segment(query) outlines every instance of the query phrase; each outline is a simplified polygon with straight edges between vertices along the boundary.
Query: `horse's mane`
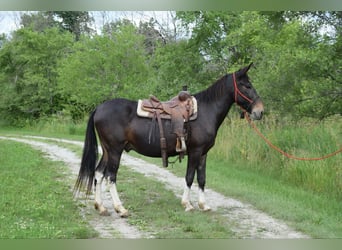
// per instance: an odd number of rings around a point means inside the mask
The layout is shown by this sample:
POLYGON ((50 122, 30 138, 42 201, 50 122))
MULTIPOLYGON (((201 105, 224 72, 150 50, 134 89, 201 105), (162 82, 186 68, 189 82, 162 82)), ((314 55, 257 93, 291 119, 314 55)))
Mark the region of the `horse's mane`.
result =
POLYGON ((213 84, 206 89, 194 95, 196 99, 202 101, 200 102, 204 102, 208 103, 218 99, 220 97, 226 93, 227 89, 227 84, 226 84, 228 79, 227 79, 229 75, 227 74, 218 80, 213 84))

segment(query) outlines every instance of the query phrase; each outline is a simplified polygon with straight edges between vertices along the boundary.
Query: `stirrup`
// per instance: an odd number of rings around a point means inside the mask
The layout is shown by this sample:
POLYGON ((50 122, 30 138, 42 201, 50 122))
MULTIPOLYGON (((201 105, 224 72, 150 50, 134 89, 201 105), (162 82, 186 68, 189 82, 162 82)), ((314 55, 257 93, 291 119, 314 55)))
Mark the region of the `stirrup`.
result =
POLYGON ((185 140, 183 136, 182 136, 178 138, 177 137, 176 152, 186 152, 187 149, 186 146, 185 140))

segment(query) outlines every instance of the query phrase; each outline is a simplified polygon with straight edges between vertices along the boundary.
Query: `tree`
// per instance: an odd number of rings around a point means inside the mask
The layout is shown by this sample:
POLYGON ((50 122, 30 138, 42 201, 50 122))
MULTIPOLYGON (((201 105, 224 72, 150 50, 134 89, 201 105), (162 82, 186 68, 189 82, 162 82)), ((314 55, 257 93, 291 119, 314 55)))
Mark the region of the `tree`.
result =
POLYGON ((20 23, 22 27, 26 28, 30 28, 36 31, 41 32, 48 28, 57 27, 63 30, 68 31, 74 35, 77 42, 82 34, 92 34, 94 31, 90 26, 94 20, 87 11, 40 11, 42 12, 26 13, 22 14, 20 18, 20 23))
POLYGON ((154 70, 157 83, 158 83, 156 92, 157 92, 160 98, 165 100, 178 93, 184 85, 188 86, 188 90, 194 93, 201 90, 206 87, 206 84, 210 83, 217 78, 217 75, 204 70, 205 64, 203 57, 189 45, 188 41, 184 40, 173 42, 171 42, 165 45, 162 45, 157 48, 151 60, 151 64, 154 70))
MULTIPOLYGON (((81 34, 89 34, 93 33, 93 29, 89 26, 94 20, 89 14, 87 11, 53 11, 52 14, 61 19, 60 26, 61 28, 70 32, 75 35, 75 39, 77 42, 80 38, 81 34)), ((52 12, 47 12, 50 13, 52 12)))
POLYGON ((20 23, 23 28, 29 28, 33 30, 38 32, 42 32, 47 29, 54 27, 58 27, 58 23, 54 18, 53 14, 50 12, 38 12, 36 13, 25 13, 21 15, 20 19, 20 23))
POLYGON ((74 119, 80 118, 92 110, 100 103, 114 97, 124 97, 132 99, 137 99, 148 95, 148 90, 154 86, 149 85, 150 73, 143 42, 145 38, 138 34, 135 27, 130 24, 115 27, 115 31, 102 36, 95 36, 92 38, 84 38, 74 44, 73 53, 60 62, 59 67, 59 76, 60 90, 68 100, 68 102, 65 108, 70 111, 74 119))
MULTIPOLYGON (((327 20, 323 21, 317 16, 323 16, 323 13, 313 13, 305 12, 303 13, 286 13, 289 21, 276 25, 276 32, 273 36, 272 43, 268 43, 268 48, 264 50, 263 56, 257 59, 264 62, 258 72, 267 71, 268 77, 261 76, 260 79, 274 83, 267 85, 266 89, 272 89, 272 96, 275 100, 269 102, 275 105, 283 103, 279 109, 284 113, 290 113, 296 116, 307 116, 322 119, 335 114, 342 114, 342 103, 341 99, 342 89, 340 74, 342 63, 337 49, 342 45, 338 39, 338 32, 323 32, 322 25, 328 24, 327 20), (272 70, 266 70, 273 66, 272 70), (316 17, 312 20, 313 15, 316 17)), ((336 22, 329 19, 331 24, 336 22)))
POLYGON ((38 32, 28 28, 23 28, 14 32, 12 40, 5 43, 0 52, 0 73, 1 97, 0 112, 7 117, 7 120, 14 122, 27 119, 35 119, 53 114, 60 110, 62 101, 57 89, 57 76, 56 67, 58 59, 65 56, 66 50, 72 41, 72 37, 66 33, 62 33, 56 28, 47 29, 43 32, 38 32))
POLYGON ((264 13, 247 11, 238 13, 232 12, 221 12, 201 11, 199 12, 180 12, 176 14, 183 22, 186 27, 193 27, 190 42, 206 57, 208 65, 212 65, 219 71, 223 71, 222 68, 234 70, 253 61, 258 70, 250 72, 256 86, 268 107, 274 111, 297 116, 308 116, 322 119, 328 116, 342 113, 342 103, 341 94, 342 90, 340 82, 341 62, 340 55, 342 45, 340 35, 341 14, 333 12, 278 12, 264 13), (328 33, 323 30, 328 23, 334 32, 328 33))
POLYGON ((150 22, 140 22, 139 25, 138 29, 138 33, 144 36, 145 37, 144 42, 146 50, 149 55, 153 55, 155 51, 159 45, 165 45, 167 41, 166 40, 160 32, 154 28, 154 20, 152 19, 151 18, 150 22))
POLYGON ((199 53, 206 58, 211 68, 216 68, 217 71, 222 73, 226 71, 227 67, 234 64, 238 58, 236 49, 238 49, 236 45, 229 46, 227 43, 227 36, 236 29, 241 26, 242 22, 240 15, 240 12, 202 11, 195 11, 193 12, 177 12, 177 16, 182 22, 182 23, 188 30, 191 29, 191 36, 189 41, 194 48, 197 48, 199 53))

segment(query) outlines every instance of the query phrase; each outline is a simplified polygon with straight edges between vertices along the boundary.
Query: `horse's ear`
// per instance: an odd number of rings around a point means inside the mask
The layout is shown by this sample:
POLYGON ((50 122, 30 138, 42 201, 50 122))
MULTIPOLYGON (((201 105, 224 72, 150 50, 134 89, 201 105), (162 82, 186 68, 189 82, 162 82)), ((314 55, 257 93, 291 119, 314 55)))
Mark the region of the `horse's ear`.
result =
POLYGON ((253 66, 253 62, 251 62, 247 67, 247 71, 246 72, 253 66))
POLYGON ((253 64, 253 62, 251 63, 247 66, 239 70, 238 73, 239 76, 243 76, 246 75, 246 74, 253 64))
POLYGON ((245 71, 242 73, 246 74, 249 70, 253 64, 253 62, 252 62, 242 70, 245 71))

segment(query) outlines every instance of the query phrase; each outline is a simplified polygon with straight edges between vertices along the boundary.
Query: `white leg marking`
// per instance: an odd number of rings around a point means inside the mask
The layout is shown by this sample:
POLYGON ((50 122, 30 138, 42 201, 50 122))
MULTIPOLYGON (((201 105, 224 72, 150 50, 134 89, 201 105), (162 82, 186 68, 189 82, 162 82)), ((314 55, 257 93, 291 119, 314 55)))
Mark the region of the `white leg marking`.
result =
POLYGON ((199 189, 199 197, 198 204, 200 209, 204 211, 209 211, 212 209, 207 205, 206 204, 204 191, 200 188, 199 189))
POLYGON ((181 203, 185 209, 186 212, 194 210, 194 208, 191 203, 190 200, 190 188, 186 185, 185 185, 181 203))
POLYGON ((95 207, 98 211, 99 210, 100 215, 108 216, 109 214, 107 209, 103 206, 102 197, 102 190, 103 174, 98 172, 95 172, 95 177, 97 181, 95 188, 95 207))
POLYGON ((116 184, 114 183, 110 183, 110 191, 112 198, 115 211, 118 212, 121 217, 126 217, 128 216, 128 212, 124 207, 120 199, 117 191, 116 184))

